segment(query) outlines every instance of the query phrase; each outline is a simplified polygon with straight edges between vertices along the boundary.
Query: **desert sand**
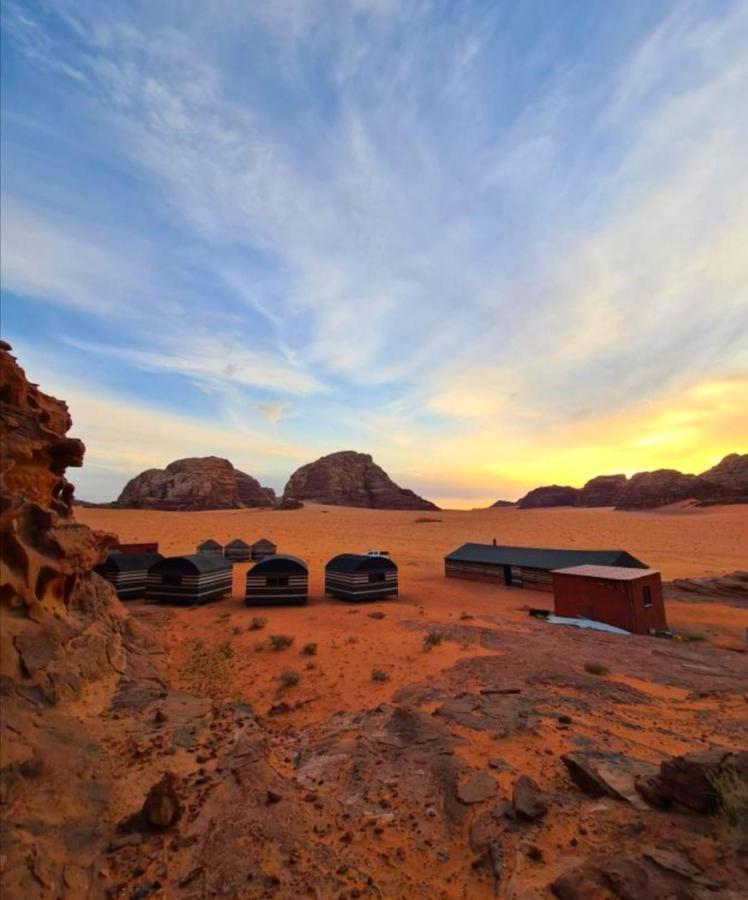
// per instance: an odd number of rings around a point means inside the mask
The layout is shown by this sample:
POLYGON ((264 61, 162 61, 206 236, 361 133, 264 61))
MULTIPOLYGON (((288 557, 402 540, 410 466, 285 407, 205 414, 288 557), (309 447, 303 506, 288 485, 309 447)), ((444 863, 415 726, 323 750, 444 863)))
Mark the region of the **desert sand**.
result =
MULTIPOLYGON (((743 641, 748 609, 713 601, 668 603, 669 625, 698 633, 698 643, 680 643, 635 636, 621 637, 550 625, 528 617, 527 607, 551 605, 551 595, 444 578, 442 557, 467 540, 565 547, 626 549, 661 571, 665 579, 727 572, 748 567, 748 509, 740 506, 633 513, 586 509, 450 511, 427 514, 308 506, 298 511, 232 511, 180 513, 78 508, 76 518, 95 528, 115 532, 124 541, 158 540, 163 554, 188 553, 200 539, 271 538, 280 549, 309 561, 311 602, 304 608, 247 609, 242 600, 247 563, 234 566, 233 596, 195 609, 148 606, 136 600, 126 607, 160 631, 174 682, 186 691, 217 700, 249 703, 279 743, 278 758, 290 744, 319 739, 340 716, 375 715, 380 704, 408 704, 430 714, 464 696, 475 697, 498 679, 521 692, 505 699, 500 727, 475 728, 449 723, 458 740, 455 757, 466 771, 485 771, 487 759, 497 759, 498 797, 509 797, 518 773, 528 774, 554 797, 569 789, 556 757, 581 746, 618 751, 655 764, 667 756, 719 745, 737 749, 747 744, 744 692, 748 666, 743 641), (323 597, 323 563, 336 552, 388 549, 400 567, 400 598, 371 604, 348 604, 323 597), (274 652, 267 643, 270 634, 285 634, 294 638, 290 648, 274 652), (445 639, 428 653, 422 649, 427 630, 438 629, 445 639), (289 668, 299 675, 298 684, 283 688, 278 677, 289 668), (584 671, 588 662, 604 664, 611 672, 602 678, 584 671), (263 628, 250 629, 252 617, 267 619, 263 628), (301 652, 306 643, 317 644, 314 656, 301 652), (373 669, 384 671, 386 681, 372 680, 373 669), (572 725, 558 723, 561 712, 571 715, 572 725)), ((511 854, 513 891, 538 889, 579 859, 604 852, 633 853, 641 844, 639 814, 625 804, 587 801, 572 809, 561 802, 517 845, 528 853, 511 854)), ((370 833, 356 849, 377 882, 390 885, 395 897, 410 883, 415 896, 476 897, 495 895, 491 875, 465 866, 473 851, 454 835, 436 856, 419 835, 388 827, 369 847, 370 833), (397 878, 390 871, 391 853, 397 853, 397 878)), ((648 838, 673 846, 671 816, 647 818, 648 838)), ((334 811, 338 798, 320 813, 320 835, 346 828, 346 816, 334 811)), ((701 835, 687 846, 715 865, 715 835, 701 835)), ((120 815, 132 814, 133 798, 149 786, 136 783, 121 800, 120 815)), ((400 799, 397 819, 409 808, 422 821, 422 797, 400 799)), ((289 756, 283 775, 295 777, 289 756)), ((342 875, 338 887, 351 886, 342 875)))

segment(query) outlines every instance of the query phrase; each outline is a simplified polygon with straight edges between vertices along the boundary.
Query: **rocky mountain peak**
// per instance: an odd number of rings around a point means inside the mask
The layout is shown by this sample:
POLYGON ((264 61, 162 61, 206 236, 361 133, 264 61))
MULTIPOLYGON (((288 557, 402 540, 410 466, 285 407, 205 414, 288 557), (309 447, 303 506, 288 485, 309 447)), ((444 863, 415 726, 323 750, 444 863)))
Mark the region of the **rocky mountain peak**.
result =
POLYGON ((284 498, 334 505, 382 509, 437 510, 436 505, 422 498, 410 490, 399 487, 373 459, 370 454, 347 450, 329 454, 299 468, 291 476, 284 490, 284 498))

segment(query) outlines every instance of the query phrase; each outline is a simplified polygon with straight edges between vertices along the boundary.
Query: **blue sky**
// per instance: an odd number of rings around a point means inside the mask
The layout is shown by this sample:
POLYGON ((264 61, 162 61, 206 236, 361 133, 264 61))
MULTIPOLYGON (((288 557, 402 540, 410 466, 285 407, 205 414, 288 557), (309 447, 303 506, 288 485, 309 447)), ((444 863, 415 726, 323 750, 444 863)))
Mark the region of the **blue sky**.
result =
POLYGON ((742 2, 539 2, 297 1, 5 2, 3 15, 2 329, 33 381, 69 402, 77 433, 88 443, 87 465, 74 478, 82 498, 111 499, 132 474, 182 456, 219 454, 278 489, 299 464, 340 448, 365 450, 404 484, 446 505, 473 506, 547 482, 577 483, 594 474, 670 466, 696 471, 748 443, 748 166, 748 5, 742 2))

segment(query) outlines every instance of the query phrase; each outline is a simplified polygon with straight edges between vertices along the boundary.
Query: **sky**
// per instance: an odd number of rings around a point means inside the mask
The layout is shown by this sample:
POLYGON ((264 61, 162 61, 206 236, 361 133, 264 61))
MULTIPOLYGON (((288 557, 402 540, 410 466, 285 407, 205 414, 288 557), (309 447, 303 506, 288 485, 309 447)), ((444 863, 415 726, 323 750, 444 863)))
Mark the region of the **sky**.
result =
POLYGON ((696 473, 748 445, 748 8, 744 1, 560 0, 158 0, 4 0, 2 16, 2 331, 31 380, 70 404, 75 434, 87 443, 86 465, 71 475, 81 499, 107 501, 136 473, 187 456, 220 455, 279 491, 296 467, 336 449, 367 451, 395 480, 446 507, 472 507, 517 497, 539 484, 580 484, 595 475, 670 467, 696 473))

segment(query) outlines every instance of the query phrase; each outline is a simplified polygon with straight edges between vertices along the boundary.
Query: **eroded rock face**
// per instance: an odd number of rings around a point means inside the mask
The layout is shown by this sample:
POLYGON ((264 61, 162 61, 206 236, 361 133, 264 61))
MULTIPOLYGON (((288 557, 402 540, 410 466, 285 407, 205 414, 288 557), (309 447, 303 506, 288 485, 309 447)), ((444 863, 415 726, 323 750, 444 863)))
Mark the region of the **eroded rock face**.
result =
POLYGON ((2 672, 0 680, 3 708, 3 767, 0 773, 4 859, 3 886, 9 897, 66 897, 65 886, 73 882, 81 897, 88 895, 92 853, 107 805, 109 771, 105 754, 69 710, 71 702, 82 699, 95 682, 101 691, 117 683, 125 669, 128 648, 138 637, 126 627, 128 621, 110 584, 91 571, 115 542, 114 536, 90 530, 72 520, 73 487, 65 478, 66 467, 82 465, 84 444, 66 435, 72 423, 66 405, 30 384, 6 344, 0 344, 2 459, 0 470, 0 559, 3 568, 0 589, 0 620, 2 672), (72 822, 80 840, 69 840, 72 822))
POLYGON ((560 506, 572 506, 577 505, 579 492, 576 488, 569 486, 552 485, 537 488, 532 490, 517 502, 517 507, 522 509, 535 508, 542 508, 560 506))
POLYGON ((704 472, 700 473, 700 477, 738 494, 748 494, 748 453, 744 454, 732 453, 722 459, 718 464, 704 472))
POLYGON ((369 455, 352 451, 341 451, 323 457, 298 469, 290 478, 284 491, 284 498, 334 505, 382 509, 435 510, 439 508, 410 490, 399 487, 369 455))
POLYGON ((627 476, 622 474, 604 475, 595 477, 589 480, 579 492, 578 502, 580 506, 589 507, 601 507, 616 506, 620 501, 627 483, 627 476))
POLYGON ((273 489, 261 486, 252 476, 235 469, 228 460, 216 457, 182 459, 172 462, 164 469, 149 469, 129 481, 118 498, 117 505, 121 507, 167 510, 200 510, 274 506, 276 499, 273 489))
POLYGON ((637 473, 628 481, 616 505, 618 509, 636 509, 653 508, 690 499, 715 499, 728 494, 725 489, 699 476, 684 474, 676 470, 662 469, 649 472, 637 473))

